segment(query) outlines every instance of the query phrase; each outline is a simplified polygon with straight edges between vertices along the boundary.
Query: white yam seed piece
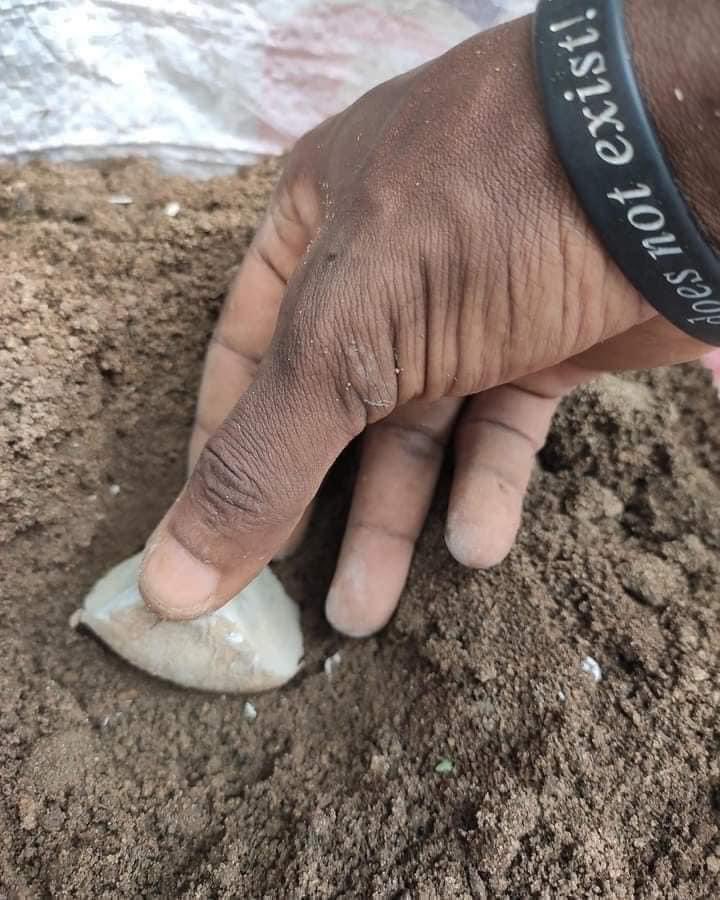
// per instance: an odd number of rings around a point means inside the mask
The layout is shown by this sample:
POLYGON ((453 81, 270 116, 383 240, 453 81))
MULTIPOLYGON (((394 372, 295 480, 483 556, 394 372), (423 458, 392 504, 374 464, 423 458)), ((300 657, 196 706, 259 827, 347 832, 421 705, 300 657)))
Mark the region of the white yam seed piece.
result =
POLYGON ((275 688, 289 681, 298 670, 303 650, 298 608, 269 568, 263 569, 253 582, 216 612, 190 621, 175 622, 161 619, 146 607, 137 586, 142 552, 115 566, 95 584, 69 623, 74 627, 81 625, 90 629, 110 648, 129 662, 151 674, 183 686, 209 691, 245 693, 275 688))

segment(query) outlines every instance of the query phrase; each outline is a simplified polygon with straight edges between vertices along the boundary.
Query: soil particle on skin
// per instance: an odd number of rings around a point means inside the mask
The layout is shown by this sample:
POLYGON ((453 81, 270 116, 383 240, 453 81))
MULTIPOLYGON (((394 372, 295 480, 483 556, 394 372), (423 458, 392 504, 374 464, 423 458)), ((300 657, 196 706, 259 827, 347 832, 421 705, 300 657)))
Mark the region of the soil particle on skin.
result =
POLYGON ((706 898, 717 897, 720 874, 720 668, 720 415, 707 375, 694 366, 636 376, 611 376, 580 391, 563 405, 535 474, 518 545, 503 566, 486 573, 466 571, 451 560, 442 542, 447 473, 420 545, 400 611, 382 635, 360 642, 342 641, 323 621, 322 608, 349 496, 355 453, 346 454, 324 488, 310 536, 298 556, 275 569, 302 606, 307 652, 301 675, 279 693, 242 698, 186 692, 143 676, 66 622, 88 588, 110 565, 138 550, 180 487, 204 348, 225 289, 250 240, 276 174, 272 165, 201 184, 160 177, 148 165, 135 162, 103 168, 0 167, 0 868, 0 897, 340 898, 706 898), (598 662, 601 681, 582 669, 586 657, 598 662), (328 679, 324 663, 339 651, 342 661, 328 679), (133 203, 110 203, 112 194, 131 198, 133 203))

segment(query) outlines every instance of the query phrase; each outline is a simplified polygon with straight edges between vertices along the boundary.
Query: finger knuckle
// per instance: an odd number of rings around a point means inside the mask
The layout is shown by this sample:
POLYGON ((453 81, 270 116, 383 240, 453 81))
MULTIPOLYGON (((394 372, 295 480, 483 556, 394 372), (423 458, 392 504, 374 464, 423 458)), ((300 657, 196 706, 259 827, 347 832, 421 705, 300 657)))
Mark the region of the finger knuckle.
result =
POLYGON ((265 502, 266 496, 262 481, 258 476, 257 454, 245 446, 241 452, 229 435, 226 429, 211 438, 200 457, 188 488, 193 506, 207 525, 222 533, 236 531, 251 522, 257 526, 259 520, 268 519, 268 509, 265 502))
POLYGON ((313 386, 315 394, 328 402, 339 403, 353 433, 357 433, 367 422, 391 412, 397 402, 396 352, 386 298, 388 285, 375 275, 373 267, 349 263, 353 271, 351 278, 346 260, 336 259, 332 249, 321 251, 317 271, 305 286, 296 308, 293 322, 287 333, 282 354, 285 378, 291 383, 302 383, 313 386))

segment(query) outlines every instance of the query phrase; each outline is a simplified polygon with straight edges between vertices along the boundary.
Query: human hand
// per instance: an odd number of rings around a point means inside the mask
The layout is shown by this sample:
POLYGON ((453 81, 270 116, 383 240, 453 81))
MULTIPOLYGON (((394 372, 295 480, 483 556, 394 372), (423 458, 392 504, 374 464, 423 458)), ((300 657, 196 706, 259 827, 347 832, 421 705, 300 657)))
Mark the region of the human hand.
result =
POLYGON ((382 85, 302 139, 296 146, 223 310, 208 352, 190 451, 191 478, 149 542, 141 585, 147 603, 167 618, 190 618, 223 605, 278 552, 299 542, 314 495, 330 465, 350 440, 364 432, 361 464, 343 546, 327 604, 328 618, 339 630, 360 637, 383 627, 396 607, 447 446, 455 444, 455 471, 447 522, 447 545, 458 561, 478 568, 496 564, 507 554, 518 529, 527 482, 560 397, 603 370, 663 364, 698 357, 705 349, 656 316, 611 262, 590 229, 557 161, 544 126, 530 58, 530 21, 525 19, 470 40, 437 60, 382 85))

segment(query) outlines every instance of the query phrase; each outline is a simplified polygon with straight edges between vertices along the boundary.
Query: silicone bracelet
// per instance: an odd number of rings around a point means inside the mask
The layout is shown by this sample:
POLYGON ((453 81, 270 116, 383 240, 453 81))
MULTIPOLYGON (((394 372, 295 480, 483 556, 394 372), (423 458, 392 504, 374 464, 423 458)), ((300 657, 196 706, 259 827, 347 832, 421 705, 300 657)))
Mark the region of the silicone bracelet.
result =
POLYGON ((720 346, 720 259, 711 246, 677 186, 636 82, 625 33, 622 0, 540 0, 535 17, 535 48, 537 69, 550 131, 567 174, 588 217, 614 261, 646 300, 659 312, 684 332, 706 343, 720 346))

